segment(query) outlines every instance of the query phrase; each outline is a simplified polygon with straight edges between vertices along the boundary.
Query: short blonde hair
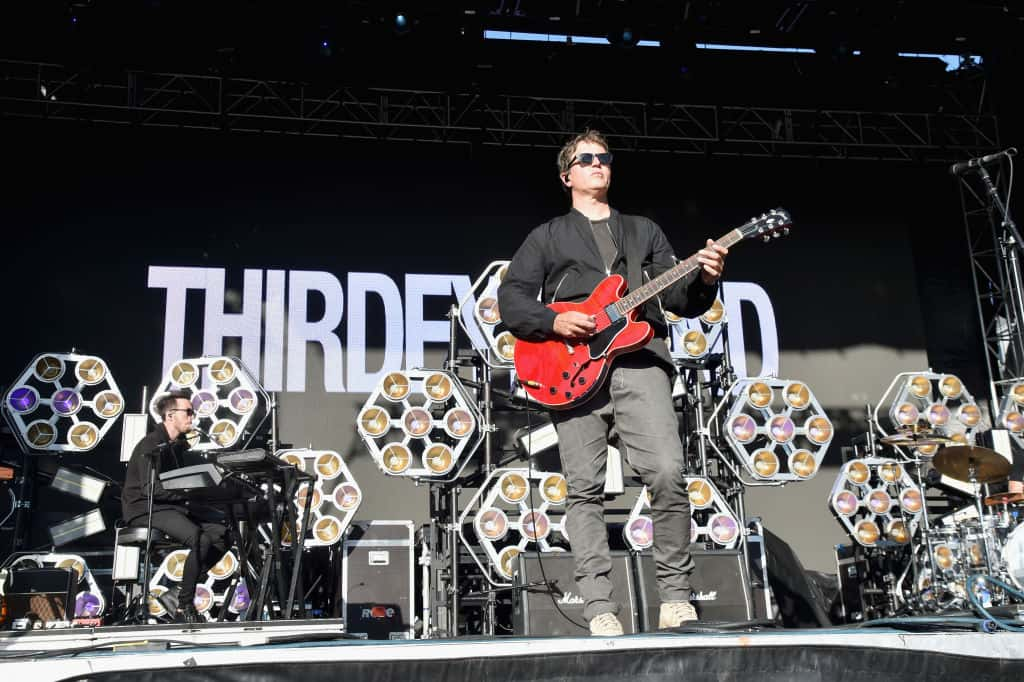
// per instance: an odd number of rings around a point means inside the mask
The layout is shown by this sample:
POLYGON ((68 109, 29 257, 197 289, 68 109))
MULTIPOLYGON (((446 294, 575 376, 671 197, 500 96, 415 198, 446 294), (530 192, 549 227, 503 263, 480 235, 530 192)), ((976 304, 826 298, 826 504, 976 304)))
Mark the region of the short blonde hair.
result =
POLYGON ((568 172, 576 156, 575 152, 578 145, 583 142, 589 142, 600 145, 607 151, 611 151, 606 139, 599 131, 588 129, 582 133, 577 135, 567 142, 560 150, 558 156, 558 162, 559 174, 563 175, 568 172))

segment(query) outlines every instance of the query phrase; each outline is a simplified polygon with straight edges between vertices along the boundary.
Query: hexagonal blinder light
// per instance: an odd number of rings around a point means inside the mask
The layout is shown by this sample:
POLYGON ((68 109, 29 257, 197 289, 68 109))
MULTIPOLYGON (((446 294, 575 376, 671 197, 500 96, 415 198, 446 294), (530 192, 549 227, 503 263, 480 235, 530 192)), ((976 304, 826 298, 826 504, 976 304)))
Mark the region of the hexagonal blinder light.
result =
POLYGON ((87 452, 97 446, 123 411, 124 400, 105 361, 97 357, 72 353, 45 353, 36 356, 14 381, 3 398, 3 413, 23 450, 62 452, 87 452))

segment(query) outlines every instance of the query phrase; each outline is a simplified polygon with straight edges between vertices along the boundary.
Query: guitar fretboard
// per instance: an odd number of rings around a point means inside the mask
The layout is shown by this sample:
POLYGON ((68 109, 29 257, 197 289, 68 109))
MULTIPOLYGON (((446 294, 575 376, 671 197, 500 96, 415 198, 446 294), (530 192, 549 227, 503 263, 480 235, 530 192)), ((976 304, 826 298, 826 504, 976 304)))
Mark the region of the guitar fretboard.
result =
MULTIPOLYGON (((646 283, 620 299, 614 304, 617 312, 622 315, 639 306, 688 274, 701 267, 697 259, 697 254, 693 254, 656 278, 646 283)), ((714 242, 729 249, 744 238, 741 229, 736 228, 714 242)))

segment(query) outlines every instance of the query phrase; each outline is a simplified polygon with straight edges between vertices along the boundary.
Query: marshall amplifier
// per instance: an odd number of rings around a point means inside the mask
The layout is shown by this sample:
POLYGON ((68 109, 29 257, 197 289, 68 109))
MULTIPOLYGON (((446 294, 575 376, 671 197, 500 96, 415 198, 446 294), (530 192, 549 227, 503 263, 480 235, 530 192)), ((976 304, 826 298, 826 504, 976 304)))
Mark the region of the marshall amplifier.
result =
POLYGON ((352 635, 372 639, 412 639, 414 635, 415 604, 414 593, 414 524, 410 521, 369 521, 353 523, 343 543, 342 580, 342 598, 347 632, 352 635))
MULTIPOLYGON (((583 614, 584 604, 574 578, 574 560, 572 552, 544 553, 539 560, 536 552, 525 551, 518 556, 519 561, 515 577, 513 612, 513 626, 515 635, 549 636, 564 635, 589 635, 589 629, 583 614)), ((618 615, 626 635, 637 632, 638 608, 631 557, 628 552, 613 551, 611 579, 613 586, 613 597, 622 607, 618 615)))
POLYGON ((72 570, 61 568, 25 568, 12 570, 5 591, 7 614, 9 621, 24 618, 45 623, 68 621, 74 616, 75 595, 77 584, 77 574, 72 570))
MULTIPOLYGON (((751 564, 746 574, 752 582, 753 602, 748 604, 748 596, 744 586, 744 575, 741 569, 743 555, 741 550, 691 550, 696 566, 690 577, 692 600, 700 620, 710 622, 741 622, 771 618, 771 608, 762 542, 759 536, 752 535, 747 538, 751 564)), ((640 622, 644 631, 656 631, 658 626, 660 603, 657 587, 654 560, 650 550, 637 555, 637 581, 640 598, 640 622)))

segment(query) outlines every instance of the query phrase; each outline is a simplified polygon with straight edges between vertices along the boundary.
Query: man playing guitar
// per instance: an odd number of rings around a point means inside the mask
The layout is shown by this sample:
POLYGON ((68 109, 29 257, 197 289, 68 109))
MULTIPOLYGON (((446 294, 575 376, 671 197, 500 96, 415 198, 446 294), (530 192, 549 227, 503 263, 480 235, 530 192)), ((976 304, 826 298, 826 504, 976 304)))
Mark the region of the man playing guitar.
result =
MULTIPOLYGON (((604 519, 603 492, 609 430, 614 424, 630 465, 648 487, 655 531, 654 554, 661 607, 658 627, 675 627, 698 618, 690 600, 689 576, 694 566, 690 553, 690 509, 684 476, 684 455, 671 396, 671 380, 674 370, 665 339, 667 332, 658 300, 649 300, 637 316, 653 325, 656 335, 644 346, 615 358, 603 384, 587 400, 550 413, 558 434, 562 468, 569 484, 567 520, 575 562, 575 577, 585 602, 584 614, 592 634, 609 636, 623 634, 609 576, 612 564, 604 519)), ((585 299, 610 273, 623 275, 632 290, 676 265, 673 251, 661 228, 646 218, 621 214, 608 205, 612 155, 602 134, 589 130, 563 145, 558 157, 559 177, 572 198, 572 211, 536 227, 516 253, 498 293, 500 315, 516 338, 531 341, 554 339, 578 340, 590 337, 598 330, 596 316, 573 310, 557 313, 544 304, 585 299)), ((662 291, 660 307, 683 317, 697 317, 712 305, 728 249, 710 240, 695 256, 700 267, 662 291)))

